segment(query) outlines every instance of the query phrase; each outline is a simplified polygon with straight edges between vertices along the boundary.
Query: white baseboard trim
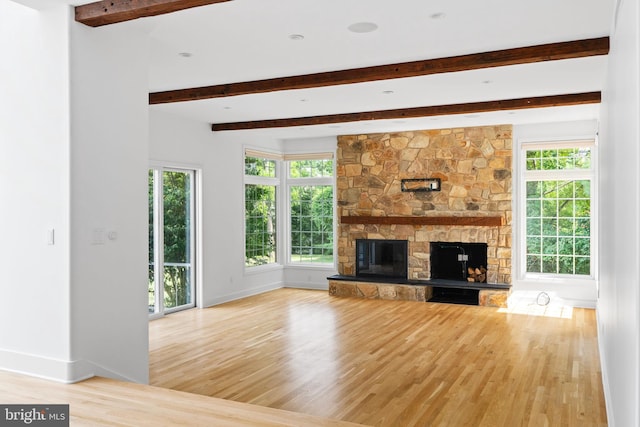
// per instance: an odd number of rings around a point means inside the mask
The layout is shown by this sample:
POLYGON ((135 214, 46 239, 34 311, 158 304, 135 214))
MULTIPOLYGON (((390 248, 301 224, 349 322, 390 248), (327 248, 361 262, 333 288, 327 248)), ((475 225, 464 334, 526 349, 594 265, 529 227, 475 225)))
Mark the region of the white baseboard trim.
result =
POLYGON ((282 282, 274 282, 269 284, 268 284, 220 296, 212 299, 210 299, 204 302, 204 308, 209 307, 233 301, 251 296, 256 295, 278 289, 285 287, 282 282))
POLYGON ((285 284, 284 287, 286 288, 297 289, 320 290, 328 291, 328 282, 324 281, 326 282, 320 283, 295 283, 285 284))
POLYGON ((211 299, 205 302, 204 308, 213 306, 233 301, 252 296, 282 288, 318 290, 328 291, 328 282, 308 283, 290 283, 276 282, 261 286, 228 294, 211 299))
POLYGON ((71 361, 64 360, 8 350, 0 350, 0 369, 21 374, 49 380, 66 383, 72 383, 77 381, 72 376, 71 361))
POLYGON ((109 369, 86 360, 69 361, 36 355, 5 350, 0 350, 0 369, 11 372, 63 383, 75 383, 96 376, 101 376, 128 382, 140 382, 109 369))
POLYGON ((612 397, 608 377, 609 379, 606 360, 606 353, 604 349, 604 338, 602 334, 604 327, 600 319, 600 312, 596 308, 596 320, 598 343, 601 368, 601 372, 607 418, 607 422, 610 427, 615 427, 615 421, 613 417, 613 408, 611 405, 612 397))
POLYGON ((73 382, 81 381, 95 376, 99 376, 127 382, 141 383, 141 381, 134 379, 115 371, 90 361, 86 360, 78 360, 73 362, 72 363, 72 377, 76 379, 73 382))

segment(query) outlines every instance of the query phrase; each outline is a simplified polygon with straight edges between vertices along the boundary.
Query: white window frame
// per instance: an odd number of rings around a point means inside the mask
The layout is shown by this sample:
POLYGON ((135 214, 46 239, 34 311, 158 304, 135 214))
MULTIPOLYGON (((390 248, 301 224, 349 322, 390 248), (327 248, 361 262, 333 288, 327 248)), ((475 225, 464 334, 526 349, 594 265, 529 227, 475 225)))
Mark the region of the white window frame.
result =
POLYGON ((336 175, 335 152, 315 152, 286 154, 263 150, 251 147, 245 146, 242 153, 242 164, 244 169, 245 157, 257 157, 276 161, 276 177, 262 177, 247 175, 243 172, 242 194, 243 228, 243 259, 242 263, 245 274, 254 274, 270 270, 288 267, 306 269, 336 269, 337 263, 336 175), (292 263, 290 256, 291 249, 290 216, 290 185, 331 185, 333 189, 333 247, 334 256, 333 263, 292 263), (250 267, 246 265, 246 219, 244 215, 245 207, 245 188, 246 184, 261 185, 276 185, 276 262, 268 264, 250 267), (295 160, 330 159, 334 160, 332 177, 289 179, 289 162, 295 160))
POLYGON ((330 268, 335 269, 337 265, 337 244, 336 195, 336 165, 334 153, 310 153, 288 154, 284 156, 284 176, 286 192, 286 218, 284 231, 286 234, 286 251, 285 262, 287 266, 296 268, 325 269, 330 268), (331 186, 333 189, 333 225, 332 229, 333 237, 333 263, 311 263, 291 262, 292 243, 291 238, 291 187, 297 186, 331 186), (290 178, 290 172, 291 162, 301 160, 329 160, 333 160, 333 169, 331 177, 290 178))
POLYGON ((282 154, 250 148, 244 148, 242 164, 243 170, 242 202, 243 222, 243 260, 242 262, 245 273, 257 273, 273 269, 279 269, 283 267, 282 261, 284 254, 282 246, 282 235, 283 221, 282 214, 284 211, 283 206, 281 184, 283 173, 282 154), (246 261, 246 214, 245 210, 246 204, 246 185, 260 185, 275 186, 276 208, 276 262, 255 266, 247 266, 246 261), (245 157, 252 157, 273 160, 275 161, 275 177, 263 177, 244 174, 245 157))
POLYGON ((516 157, 516 163, 519 167, 517 201, 517 225, 514 231, 517 230, 517 242, 518 254, 515 263, 517 270, 517 276, 520 281, 581 284, 579 283, 591 284, 597 280, 598 274, 598 207, 597 174, 598 165, 597 144, 594 139, 558 140, 521 141, 516 157), (588 178, 591 182, 590 189, 591 193, 590 238, 590 275, 557 274, 549 273, 535 273, 526 271, 526 247, 527 243, 526 224, 526 181, 551 180, 579 180, 588 178), (526 164, 526 152, 532 150, 556 149, 582 147, 591 148, 591 170, 584 169, 549 171, 527 171, 526 164))

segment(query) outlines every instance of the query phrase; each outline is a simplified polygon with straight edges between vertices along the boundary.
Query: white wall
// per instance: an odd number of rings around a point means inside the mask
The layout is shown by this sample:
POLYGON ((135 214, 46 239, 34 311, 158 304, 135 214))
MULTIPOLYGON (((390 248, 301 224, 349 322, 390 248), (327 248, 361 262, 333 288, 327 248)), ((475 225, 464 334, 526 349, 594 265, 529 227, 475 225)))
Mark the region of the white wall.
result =
MULTIPOLYGON (((522 223, 519 219, 520 212, 524 206, 519 201, 523 199, 522 172, 520 165, 521 144, 527 142, 541 142, 579 140, 597 140, 598 124, 595 120, 582 121, 531 124, 514 126, 513 132, 514 144, 514 166, 513 207, 514 211, 513 220, 513 233, 514 237, 513 254, 513 298, 526 298, 532 294, 534 299, 540 292, 545 292, 551 296, 553 302, 574 306, 595 308, 597 299, 598 269, 595 265, 595 280, 568 279, 538 280, 524 279, 524 267, 520 262, 520 255, 525 249, 522 223)), ((593 215, 594 226, 597 220, 597 212, 594 208, 593 215)), ((594 242, 599 238, 594 232, 594 242)), ((595 233, 597 227, 591 227, 595 233)), ((596 250, 595 259, 599 258, 596 250)), ((597 206, 598 201, 596 196, 595 201, 597 206)))
POLYGON ((0 212, 0 269, 2 273, 0 286, 0 368, 66 380, 70 360, 69 217, 69 156, 68 41, 67 26, 69 17, 67 8, 56 7, 40 12, 12 2, 0 1, 0 50, 4 53, 0 65, 0 198, 2 205, 0 212), (55 245, 48 245, 48 232, 55 229, 55 245))
POLYGON ((94 28, 71 22, 71 80, 71 292, 72 356, 74 360, 74 378, 97 374, 140 382, 148 382, 148 230, 147 202, 148 188, 148 114, 147 35, 132 30, 125 24, 94 28))
POLYGON ((244 162, 243 150, 245 146, 278 152, 282 151, 282 143, 278 140, 263 138, 254 133, 232 132, 212 132, 208 124, 189 120, 163 112, 160 108, 152 107, 150 114, 150 137, 149 158, 154 163, 178 166, 194 167, 201 170, 202 218, 202 258, 200 262, 204 283, 199 284, 198 306, 204 307, 283 287, 283 268, 260 269, 244 272, 244 225, 243 184, 244 162))
POLYGON ((44 5, 39 11, 5 0, 0 4, 0 44, 6 57, 0 63, 0 145, 0 198, 4 204, 0 210, 1 260, 3 279, 0 283, 0 368, 70 382, 97 374, 143 382, 148 379, 147 262, 147 209, 148 101, 145 35, 132 33, 123 26, 92 30, 73 21, 71 7, 55 2, 26 2, 33 6, 44 5), (94 231, 101 228, 118 233, 101 245, 93 245, 94 231), (55 230, 55 244, 49 244, 50 230, 55 230))
POLYGON ((612 30, 607 81, 603 93, 603 105, 601 129, 600 182, 601 205, 600 226, 600 287, 598 309, 599 340, 609 423, 612 427, 640 426, 640 392, 639 346, 640 342, 640 228, 640 132, 639 128, 640 108, 640 43, 639 39, 640 11, 637 0, 622 0, 617 11, 617 22, 612 30))

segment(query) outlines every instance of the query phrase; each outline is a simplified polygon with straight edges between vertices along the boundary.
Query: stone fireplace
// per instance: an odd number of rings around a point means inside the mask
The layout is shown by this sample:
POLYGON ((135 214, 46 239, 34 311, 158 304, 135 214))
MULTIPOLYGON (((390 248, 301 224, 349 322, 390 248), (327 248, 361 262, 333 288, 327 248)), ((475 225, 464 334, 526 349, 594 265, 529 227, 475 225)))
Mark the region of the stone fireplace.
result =
POLYGON ((431 242, 482 243, 487 245, 486 282, 511 284, 512 158, 512 127, 508 125, 493 126, 363 135, 339 136, 338 141, 337 164, 337 189, 338 215, 340 219, 338 249, 338 268, 341 276, 354 276, 356 272, 356 240, 361 239, 408 240, 408 280, 418 281, 430 279, 431 242), (402 191, 401 179, 440 178, 440 191, 402 191))

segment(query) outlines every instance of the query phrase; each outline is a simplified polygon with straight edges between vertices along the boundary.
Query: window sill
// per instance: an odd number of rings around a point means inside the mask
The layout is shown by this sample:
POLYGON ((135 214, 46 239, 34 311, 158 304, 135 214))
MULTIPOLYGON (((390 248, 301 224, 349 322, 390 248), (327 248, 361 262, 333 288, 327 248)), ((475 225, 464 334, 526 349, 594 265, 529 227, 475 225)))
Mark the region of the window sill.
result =
POLYGON ((533 274, 528 274, 516 281, 521 284, 531 284, 540 283, 564 285, 568 284, 575 285, 585 284, 586 285, 591 285, 596 282, 596 278, 592 276, 572 276, 533 274))
POLYGON ((302 269, 319 270, 335 271, 338 268, 333 264, 321 264, 299 263, 289 263, 285 265, 285 269, 302 269))

